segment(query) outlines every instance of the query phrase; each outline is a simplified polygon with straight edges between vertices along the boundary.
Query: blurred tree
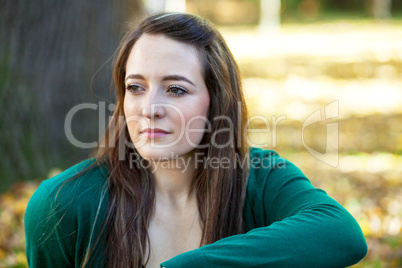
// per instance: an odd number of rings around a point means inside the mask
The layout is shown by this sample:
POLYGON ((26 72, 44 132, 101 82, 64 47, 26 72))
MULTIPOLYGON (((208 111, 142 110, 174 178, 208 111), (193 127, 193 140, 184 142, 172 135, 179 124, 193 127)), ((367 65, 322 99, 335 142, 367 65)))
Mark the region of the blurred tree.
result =
POLYGON ((145 3, 144 3, 147 13, 154 13, 164 11, 186 12, 186 0, 145 0, 145 3))
POLYGON ((165 9, 166 1, 167 0, 145 0, 144 3, 145 8, 147 13, 153 13, 162 11, 165 9))
POLYGON ((391 14, 392 0, 372 0, 372 6, 371 4, 372 10, 372 12, 375 18, 380 19, 387 19, 391 18, 391 14))
POLYGON ((308 19, 312 19, 318 16, 320 12, 321 6, 320 1, 314 0, 304 0, 300 3, 298 11, 300 15, 304 18, 308 19))
POLYGON ((263 29, 269 29, 278 30, 280 27, 280 19, 281 1, 279 0, 260 0, 260 8, 261 12, 260 17, 260 27, 263 29))
MULTIPOLYGON (((13 181, 22 179, 43 178, 51 167, 58 166, 64 168, 82 158, 87 156, 88 151, 73 146, 67 141, 64 129, 65 116, 74 106, 84 102, 96 103, 102 100, 110 101, 111 59, 123 32, 122 28, 129 18, 135 18, 141 14, 141 0, 120 0, 116 1, 100 0, 86 0, 55 1, 39 0, 34 1, 24 0, 2 2, 0 12, 0 105, 2 109, 0 121, 0 190, 13 181)), ((98 117, 99 109, 95 110, 80 111, 73 119, 72 132, 78 140, 85 142, 96 141, 98 137, 98 117)))
POLYGON ((186 0, 164 0, 166 1, 165 10, 168 11, 185 12, 186 10, 186 0))

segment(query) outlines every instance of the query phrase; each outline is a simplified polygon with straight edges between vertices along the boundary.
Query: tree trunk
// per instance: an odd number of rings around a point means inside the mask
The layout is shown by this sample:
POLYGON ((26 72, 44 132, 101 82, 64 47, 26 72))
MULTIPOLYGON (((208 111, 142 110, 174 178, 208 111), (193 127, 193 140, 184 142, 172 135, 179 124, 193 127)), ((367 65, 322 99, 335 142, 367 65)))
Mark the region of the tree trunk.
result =
POLYGON ((144 4, 145 4, 145 8, 148 14, 149 13, 150 14, 165 11, 182 12, 186 12, 186 0, 146 0, 144 4))
POLYGON ((273 30, 275 31, 280 29, 280 16, 281 4, 280 0, 260 0, 260 11, 261 9, 260 18, 260 28, 264 30, 273 30))
MULTIPOLYGON (((120 39, 124 33, 123 29, 130 18, 136 19, 141 13, 140 1, 76 0, 65 1, 29 0, 4 1, 0 13, 0 103, 2 110, 0 121, 0 158, 0 190, 16 180, 44 178, 51 167, 65 168, 87 156, 89 151, 74 147, 67 139, 64 127, 66 115, 76 105, 87 102, 98 104, 100 101, 113 102, 114 100, 110 93, 111 71, 111 59, 120 39)), ((99 110, 86 109, 79 112, 74 116, 72 132, 79 141, 88 142, 98 140, 99 110)))
POLYGON ((373 3, 372 8, 374 17, 378 19, 387 19, 391 18, 391 8, 392 0, 373 0, 373 3))

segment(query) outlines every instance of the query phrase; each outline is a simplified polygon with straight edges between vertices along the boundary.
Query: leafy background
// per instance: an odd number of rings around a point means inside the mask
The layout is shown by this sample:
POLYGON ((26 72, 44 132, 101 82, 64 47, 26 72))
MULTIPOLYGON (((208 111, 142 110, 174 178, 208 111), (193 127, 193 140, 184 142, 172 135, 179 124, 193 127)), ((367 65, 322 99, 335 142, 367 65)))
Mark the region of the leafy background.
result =
MULTIPOLYGON (((244 89, 251 116, 260 115, 268 119, 271 132, 262 134, 250 134, 250 141, 262 147, 275 150, 296 164, 311 180, 315 186, 323 189, 350 211, 360 224, 369 245, 369 253, 356 267, 402 267, 402 50, 402 31, 401 2, 392 1, 391 19, 375 19, 370 9, 371 1, 332 1, 294 0, 282 1, 281 30, 259 28, 258 23, 259 1, 208 1, 200 2, 187 0, 187 11, 205 16, 217 23, 239 64, 242 73, 244 89), (326 123, 338 123, 339 163, 334 167, 317 159, 306 150, 305 145, 325 154, 326 145, 326 123), (327 122, 319 122, 309 126, 302 135, 303 124, 310 115, 334 101, 339 101, 339 116, 327 122), (278 122, 274 131, 272 117, 287 117, 278 122), (218 5, 226 8, 212 8, 218 5)), ((107 25, 123 18, 140 17, 144 12, 140 1, 120 1, 109 7, 114 9, 114 15, 99 16, 108 5, 105 0, 97 11, 87 27, 84 23, 83 14, 92 14, 93 6, 76 1, 74 9, 61 6, 58 12, 70 12, 75 20, 81 20, 81 27, 70 29, 72 34, 55 35, 68 45, 76 44, 71 52, 56 51, 52 58, 61 60, 77 49, 85 61, 73 64, 66 60, 61 63, 66 71, 79 67, 86 71, 62 76, 44 84, 42 79, 28 79, 20 73, 39 75, 38 70, 57 76, 59 71, 51 73, 43 59, 34 71, 25 66, 30 58, 14 52, 12 40, 25 40, 17 32, 32 31, 38 31, 58 17, 47 15, 58 8, 43 6, 36 18, 40 23, 29 28, 26 24, 11 20, 11 10, 23 8, 9 3, 1 12, 0 39, 4 41, 0 56, 0 93, 3 110, 0 120, 1 146, 0 155, 4 160, 0 167, 0 267, 27 267, 23 226, 24 212, 29 199, 42 180, 53 176, 86 157, 88 150, 77 149, 67 142, 60 122, 52 126, 49 122, 63 121, 65 115, 74 105, 83 101, 102 101, 113 102, 108 86, 110 79, 110 60, 126 25, 122 22, 113 29, 114 35, 107 43, 101 43, 102 38, 110 37, 110 31, 100 35, 107 25), (46 105, 45 114, 34 112, 39 103, 46 105), (51 135, 52 150, 40 138, 51 135), (68 91, 54 99, 49 92, 68 91), (61 81, 76 79, 80 85, 61 81), (80 37, 86 30, 91 33, 90 37, 80 37), (56 114, 60 116, 46 120, 56 114)), ((97 131, 85 126, 86 121, 98 120, 98 115, 82 115, 76 129, 81 137, 90 140, 97 136, 97 131)), ((31 47, 36 43, 22 42, 17 50, 33 57, 41 51, 31 47)), ((251 124, 251 129, 267 128, 257 120, 251 124)), ((60 27, 69 27, 70 23, 64 18, 60 27)), ((47 38, 54 39, 53 29, 47 32, 47 38)), ((32 17, 33 11, 26 11, 26 18, 32 17)), ((50 48, 46 41, 40 45, 50 48)))

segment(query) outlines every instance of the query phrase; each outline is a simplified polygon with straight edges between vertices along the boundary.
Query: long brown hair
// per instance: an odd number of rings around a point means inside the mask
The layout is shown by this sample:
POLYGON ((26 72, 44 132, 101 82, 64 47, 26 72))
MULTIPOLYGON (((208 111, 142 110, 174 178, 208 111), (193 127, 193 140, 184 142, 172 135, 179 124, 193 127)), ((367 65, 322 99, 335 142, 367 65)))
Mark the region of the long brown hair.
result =
MULTIPOLYGON (((114 69, 114 78, 117 94, 116 107, 103 139, 96 150, 95 156, 98 163, 106 164, 110 170, 108 214, 105 222, 107 245, 105 261, 108 267, 140 267, 150 259, 145 260, 145 252, 150 250, 148 227, 154 210, 155 198, 153 175, 145 167, 129 165, 134 154, 137 159, 141 157, 130 141, 127 126, 124 119, 123 104, 125 93, 124 82, 128 57, 137 40, 144 34, 162 34, 177 41, 192 45, 197 49, 202 65, 205 82, 210 96, 210 102, 208 119, 211 124, 211 131, 205 133, 200 144, 205 145, 200 151, 204 154, 204 160, 226 158, 231 160, 229 168, 213 168, 208 165, 204 168, 198 168, 192 182, 192 190, 196 194, 202 229, 201 245, 209 244, 223 238, 243 232, 243 209, 248 173, 246 166, 236 164, 239 159, 247 159, 248 149, 245 142, 247 113, 241 86, 238 67, 221 34, 208 22, 200 17, 183 13, 159 13, 145 19, 134 32, 128 33, 120 45, 114 69), (231 129, 230 133, 219 131, 223 129, 231 129)), ((83 266, 88 265, 89 256, 94 247, 88 250, 83 266)))

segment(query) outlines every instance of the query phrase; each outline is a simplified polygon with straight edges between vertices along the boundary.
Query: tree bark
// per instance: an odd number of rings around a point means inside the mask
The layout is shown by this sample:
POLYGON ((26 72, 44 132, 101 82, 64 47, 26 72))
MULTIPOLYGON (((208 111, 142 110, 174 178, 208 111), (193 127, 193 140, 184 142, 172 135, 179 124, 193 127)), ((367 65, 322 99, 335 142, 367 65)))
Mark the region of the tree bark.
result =
MULTIPOLYGON (((67 139, 64 129, 64 122, 68 111, 78 104, 89 102, 97 104, 101 101, 113 102, 114 99, 110 91, 112 57, 124 32, 128 20, 135 19, 142 14, 141 1, 76 0, 62 1, 34 0, 17 0, 15 1, 4 1, 0 10, 0 104, 2 108, 2 114, 0 118, 0 142, 1 146, 0 155, 3 161, 0 161, 0 190, 5 188, 11 181, 41 178, 43 179, 50 168, 55 167, 64 168, 87 156, 89 151, 74 147, 67 139)), ((87 142, 98 140, 99 111, 86 109, 77 113, 73 120, 73 132, 77 139, 87 142)))

